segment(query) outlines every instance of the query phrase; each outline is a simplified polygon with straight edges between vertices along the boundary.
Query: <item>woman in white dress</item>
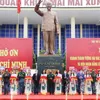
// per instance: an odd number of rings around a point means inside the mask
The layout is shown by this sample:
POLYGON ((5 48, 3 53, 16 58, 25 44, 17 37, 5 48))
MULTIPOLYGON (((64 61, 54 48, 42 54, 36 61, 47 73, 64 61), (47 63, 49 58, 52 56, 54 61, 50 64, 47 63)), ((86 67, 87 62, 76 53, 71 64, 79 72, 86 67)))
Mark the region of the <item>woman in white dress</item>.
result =
POLYGON ((57 74, 57 76, 56 74, 54 81, 55 79, 55 94, 61 94, 62 92, 62 73, 61 75, 58 69, 57 74))
POLYGON ((25 94, 28 95, 32 93, 32 84, 31 71, 30 69, 26 70, 28 71, 25 78, 25 94))
POLYGON ((10 91, 12 95, 16 95, 18 91, 18 86, 17 79, 17 75, 15 69, 13 69, 10 79, 10 91))
POLYGON ((92 87, 91 80, 92 82, 91 72, 88 70, 85 75, 85 94, 87 95, 92 94, 92 87))
POLYGON ((2 93, 2 84, 3 86, 2 77, 2 73, 3 75, 2 70, 0 70, 0 96, 2 93))
POLYGON ((77 79, 76 76, 76 72, 75 71, 71 71, 70 76, 69 74, 70 78, 70 83, 69 90, 69 94, 73 95, 77 93, 76 87, 76 83, 77 79))
POLYGON ((43 73, 42 73, 40 78, 41 90, 40 89, 41 94, 47 94, 47 75, 45 70, 43 70, 43 73))
POLYGON ((0 95, 2 95, 2 90, 4 83, 2 77, 3 73, 4 75, 5 67, 4 66, 0 66, 0 95))
POLYGON ((96 90, 96 94, 100 95, 100 70, 99 70, 97 75, 97 79, 96 90))

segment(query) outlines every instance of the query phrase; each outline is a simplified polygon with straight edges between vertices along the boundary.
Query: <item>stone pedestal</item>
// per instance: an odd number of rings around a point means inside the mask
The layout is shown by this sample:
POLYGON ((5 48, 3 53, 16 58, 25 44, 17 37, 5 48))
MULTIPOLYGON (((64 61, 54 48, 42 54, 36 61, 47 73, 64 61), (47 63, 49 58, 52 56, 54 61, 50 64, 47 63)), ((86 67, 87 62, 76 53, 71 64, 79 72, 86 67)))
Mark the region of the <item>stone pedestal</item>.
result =
POLYGON ((60 70, 61 74, 63 71, 62 65, 63 61, 63 58, 60 56, 41 56, 37 58, 37 68, 40 74, 41 73, 43 73, 41 72, 45 69, 60 70))

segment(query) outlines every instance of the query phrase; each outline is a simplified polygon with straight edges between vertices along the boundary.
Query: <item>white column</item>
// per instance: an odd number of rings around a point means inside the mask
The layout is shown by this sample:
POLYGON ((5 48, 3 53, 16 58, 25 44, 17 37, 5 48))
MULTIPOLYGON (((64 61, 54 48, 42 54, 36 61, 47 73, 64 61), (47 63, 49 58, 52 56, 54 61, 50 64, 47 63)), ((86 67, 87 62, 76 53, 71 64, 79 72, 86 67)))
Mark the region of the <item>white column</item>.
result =
POLYGON ((19 25, 17 23, 16 28, 16 38, 20 37, 19 36, 19 25))
POLYGON ((28 18, 26 17, 24 17, 24 36, 22 37, 27 38, 28 38, 28 18))
POLYGON ((61 53, 61 25, 59 25, 59 32, 60 30, 59 37, 59 50, 61 53))
POLYGON ((82 33, 83 35, 82 29, 83 31, 82 24, 80 24, 80 38, 82 38, 82 33))
POLYGON ((71 38, 75 38, 75 17, 72 17, 71 20, 71 38))
POLYGON ((38 29, 37 34, 38 34, 37 37, 37 55, 39 58, 40 46, 40 24, 38 24, 37 31, 38 29))

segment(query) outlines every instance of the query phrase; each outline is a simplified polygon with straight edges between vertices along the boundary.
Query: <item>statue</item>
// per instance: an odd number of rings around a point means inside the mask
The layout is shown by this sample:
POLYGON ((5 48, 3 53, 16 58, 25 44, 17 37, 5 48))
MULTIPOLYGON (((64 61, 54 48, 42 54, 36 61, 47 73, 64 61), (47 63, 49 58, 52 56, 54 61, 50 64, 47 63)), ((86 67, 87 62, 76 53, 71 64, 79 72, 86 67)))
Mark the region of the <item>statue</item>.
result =
POLYGON ((45 12, 39 10, 39 7, 42 1, 40 0, 39 1, 36 5, 35 8, 35 12, 42 17, 43 17, 42 27, 43 35, 44 43, 44 47, 46 52, 43 54, 48 55, 49 54, 54 55, 55 54, 54 49, 55 35, 55 33, 59 34, 60 30, 59 32, 59 27, 58 20, 56 12, 52 11, 51 10, 52 4, 53 3, 49 2, 46 3, 47 11, 45 12))

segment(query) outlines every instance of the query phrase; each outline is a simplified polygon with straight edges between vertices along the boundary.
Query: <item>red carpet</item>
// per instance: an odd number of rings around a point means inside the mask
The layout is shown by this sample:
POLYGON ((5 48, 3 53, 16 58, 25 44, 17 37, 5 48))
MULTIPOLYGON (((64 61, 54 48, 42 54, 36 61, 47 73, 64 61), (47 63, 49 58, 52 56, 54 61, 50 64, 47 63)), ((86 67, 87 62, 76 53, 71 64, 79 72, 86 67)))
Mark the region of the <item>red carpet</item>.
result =
POLYGON ((83 99, 81 99, 81 95, 68 95, 68 98, 66 99, 66 96, 64 95, 30 95, 28 99, 27 99, 26 95, 17 95, 12 97, 14 98, 11 99, 11 96, 9 95, 1 95, 0 98, 0 100, 95 100, 100 100, 100 96, 98 97, 99 99, 96 99, 96 96, 94 95, 85 95, 84 94, 83 99))

